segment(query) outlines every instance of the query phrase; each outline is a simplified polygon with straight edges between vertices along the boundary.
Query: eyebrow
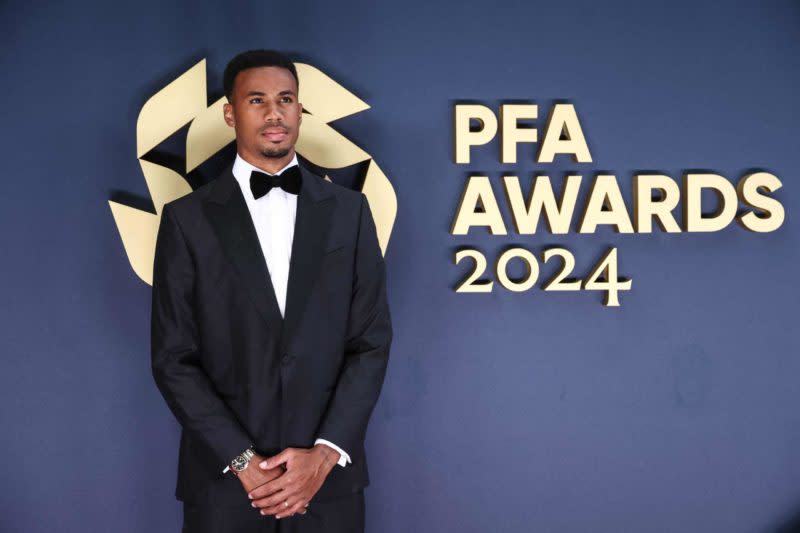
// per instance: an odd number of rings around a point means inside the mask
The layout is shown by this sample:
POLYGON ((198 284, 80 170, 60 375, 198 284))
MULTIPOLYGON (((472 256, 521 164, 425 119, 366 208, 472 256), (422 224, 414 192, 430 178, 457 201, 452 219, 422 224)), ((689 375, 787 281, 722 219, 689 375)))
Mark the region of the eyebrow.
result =
MULTIPOLYGON (((266 96, 266 93, 259 91, 251 91, 246 94, 246 96, 266 96)), ((282 95, 288 94, 291 95, 295 95, 295 92, 289 89, 281 91, 277 94, 282 95)))

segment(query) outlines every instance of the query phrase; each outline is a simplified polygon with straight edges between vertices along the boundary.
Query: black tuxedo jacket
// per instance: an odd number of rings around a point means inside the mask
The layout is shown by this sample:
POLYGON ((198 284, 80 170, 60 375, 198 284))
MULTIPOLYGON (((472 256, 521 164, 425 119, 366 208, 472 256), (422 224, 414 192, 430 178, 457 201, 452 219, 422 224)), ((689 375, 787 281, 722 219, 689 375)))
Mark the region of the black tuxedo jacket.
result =
POLYGON ((369 206, 363 194, 329 182, 301 167, 302 187, 298 199, 284 319, 281 315, 254 226, 242 192, 229 167, 218 179, 164 206, 157 239, 153 276, 151 338, 152 369, 156 384, 182 427, 176 497, 186 502, 245 503, 246 494, 233 473, 222 474, 223 467, 250 445, 267 457, 287 447, 310 448, 318 437, 334 442, 350 455, 352 462, 345 467, 335 466, 314 500, 359 490, 369 483, 363 444, 368 420, 380 393, 393 334, 386 294, 384 264, 369 206))

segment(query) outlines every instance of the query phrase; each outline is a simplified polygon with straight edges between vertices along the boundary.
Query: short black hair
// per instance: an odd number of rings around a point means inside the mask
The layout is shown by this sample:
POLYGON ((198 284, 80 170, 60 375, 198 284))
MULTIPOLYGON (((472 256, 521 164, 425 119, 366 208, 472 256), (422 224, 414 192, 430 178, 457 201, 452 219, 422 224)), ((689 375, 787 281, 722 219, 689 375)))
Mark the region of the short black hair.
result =
POLYGON ((244 70, 252 68, 273 66, 287 69, 292 74, 296 81, 299 89, 299 81, 295 65, 287 56, 280 52, 275 50, 269 50, 259 49, 257 50, 251 50, 240 53, 230 60, 225 69, 223 76, 223 87, 226 98, 230 102, 232 98, 235 79, 238 73, 244 70))

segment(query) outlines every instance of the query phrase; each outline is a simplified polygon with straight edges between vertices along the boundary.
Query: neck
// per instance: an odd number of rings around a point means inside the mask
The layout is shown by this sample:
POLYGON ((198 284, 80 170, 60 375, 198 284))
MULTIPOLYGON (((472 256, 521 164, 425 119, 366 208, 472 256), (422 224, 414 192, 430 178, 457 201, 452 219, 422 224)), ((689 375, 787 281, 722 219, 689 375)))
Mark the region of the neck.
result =
POLYGON ((291 162, 295 155, 295 151, 293 147, 286 156, 279 158, 275 158, 265 157, 263 154, 238 151, 238 155, 247 162, 252 165, 271 174, 275 174, 291 162))

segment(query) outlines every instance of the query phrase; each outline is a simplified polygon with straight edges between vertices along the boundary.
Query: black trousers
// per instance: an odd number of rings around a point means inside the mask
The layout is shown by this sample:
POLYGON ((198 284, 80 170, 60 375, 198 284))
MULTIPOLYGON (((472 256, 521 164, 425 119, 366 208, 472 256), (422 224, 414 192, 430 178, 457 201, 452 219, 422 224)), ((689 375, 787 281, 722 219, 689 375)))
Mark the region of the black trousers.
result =
POLYGON ((363 490, 337 498, 311 502, 305 515, 297 515, 277 520, 272 516, 262 516, 257 509, 251 506, 249 500, 244 499, 241 506, 219 506, 183 503, 183 526, 182 533, 364 533, 364 499, 363 490))

